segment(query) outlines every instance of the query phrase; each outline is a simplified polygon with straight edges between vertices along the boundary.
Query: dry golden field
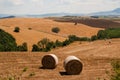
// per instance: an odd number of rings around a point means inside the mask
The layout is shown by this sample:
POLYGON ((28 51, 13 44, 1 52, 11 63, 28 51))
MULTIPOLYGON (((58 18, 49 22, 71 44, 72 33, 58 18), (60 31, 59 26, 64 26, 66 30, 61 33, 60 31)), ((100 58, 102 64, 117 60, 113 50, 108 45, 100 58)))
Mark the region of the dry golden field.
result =
POLYGON ((22 72, 20 71, 26 67, 28 68, 27 72, 24 73, 22 77, 22 80, 97 80, 98 78, 109 80, 108 76, 106 73, 106 71, 111 71, 111 60, 116 59, 120 59, 120 47, 119 49, 120 43, 120 39, 114 39, 110 40, 104 40, 92 42, 80 42, 82 43, 76 42, 66 47, 61 48, 50 51, 52 52, 45 53, 39 52, 35 53, 29 52, 4 52, 0 53, 0 76, 5 77, 8 75, 18 75, 22 72), (83 64, 83 70, 81 74, 79 75, 65 75, 64 73, 65 71, 63 67, 63 62, 66 57, 70 55, 73 55, 81 59, 83 64), (59 63, 56 69, 50 70, 46 69, 42 69, 39 67, 42 67, 41 62, 42 57, 47 54, 51 54, 52 53, 58 56, 59 60, 59 63), (35 76, 31 77, 29 77, 30 72, 35 74, 35 76), (112 43, 109 43, 110 42, 112 43))

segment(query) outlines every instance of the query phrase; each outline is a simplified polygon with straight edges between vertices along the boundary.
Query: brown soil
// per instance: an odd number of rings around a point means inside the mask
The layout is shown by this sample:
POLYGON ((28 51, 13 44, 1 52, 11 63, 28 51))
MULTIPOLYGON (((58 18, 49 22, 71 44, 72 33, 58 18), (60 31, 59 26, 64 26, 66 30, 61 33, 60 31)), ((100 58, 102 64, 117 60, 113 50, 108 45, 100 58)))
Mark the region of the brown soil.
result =
POLYGON ((120 47, 119 49, 120 43, 120 39, 113 39, 111 40, 104 40, 92 42, 76 42, 66 47, 56 49, 48 53, 43 53, 39 52, 35 53, 27 52, 6 52, 7 53, 1 52, 0 55, 0 76, 4 77, 8 74, 15 75, 13 74, 19 75, 22 69, 26 67, 28 67, 28 71, 22 75, 22 80, 96 80, 99 78, 109 80, 106 71, 110 71, 111 69, 111 60, 116 59, 120 59, 120 47), (79 75, 66 75, 63 66, 63 62, 66 57, 70 55, 73 55, 81 59, 82 62, 84 66, 83 65, 83 70, 81 74, 79 75), (42 67, 41 62, 43 56, 51 53, 55 54, 57 55, 59 59, 59 63, 56 69, 51 70, 39 68, 42 67), (33 72, 35 73, 35 76, 34 76, 30 78, 28 75, 33 72))
POLYGON ((79 18, 75 17, 76 18, 72 17, 58 17, 54 18, 49 18, 59 22, 67 22, 78 23, 87 25, 92 27, 101 28, 120 28, 120 23, 119 22, 111 21, 113 20, 101 19, 87 18, 81 18, 77 17, 79 18))

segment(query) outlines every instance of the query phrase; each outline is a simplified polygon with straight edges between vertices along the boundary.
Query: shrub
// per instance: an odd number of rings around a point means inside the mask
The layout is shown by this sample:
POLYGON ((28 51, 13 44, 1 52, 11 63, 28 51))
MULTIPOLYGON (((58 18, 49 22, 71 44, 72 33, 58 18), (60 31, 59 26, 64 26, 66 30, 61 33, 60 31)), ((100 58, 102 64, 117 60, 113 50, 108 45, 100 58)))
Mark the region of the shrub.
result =
POLYGON ((56 47, 61 47, 62 46, 62 42, 61 42, 58 40, 57 39, 55 43, 56 47))
POLYGON ((45 38, 43 39, 40 41, 39 41, 37 45, 35 43, 32 47, 32 51, 34 52, 37 51, 46 52, 51 51, 51 49, 58 47, 63 46, 63 43, 57 40, 55 41, 57 42, 49 41, 49 39, 45 38))
POLYGON ((32 52, 40 51, 39 47, 35 44, 32 46, 32 52))
POLYGON ((73 42, 79 40, 77 39, 79 38, 74 35, 69 35, 68 37, 70 42, 73 42))
POLYGON ((20 30, 20 28, 19 27, 15 27, 14 32, 19 32, 20 30))
POLYGON ((108 39, 109 38, 108 35, 105 30, 102 30, 98 31, 97 35, 98 39, 108 39))
POLYGON ((62 46, 66 46, 70 44, 70 42, 67 38, 64 42, 63 40, 62 46))
POLYGON ((43 48, 42 49, 46 48, 46 46, 50 40, 46 38, 43 39, 38 42, 38 43, 39 48, 43 48))
POLYGON ((23 43, 23 44, 18 46, 17 49, 17 51, 28 51, 27 44, 28 43, 23 43))
POLYGON ((47 52, 51 50, 52 47, 53 49, 53 46, 54 42, 50 42, 49 39, 45 38, 41 40, 36 44, 38 45, 34 44, 32 47, 32 52, 36 52, 39 51, 43 52, 47 52))
POLYGON ((81 37, 80 36, 79 41, 90 41, 90 38, 86 37, 81 37))
POLYGON ((55 43, 53 42, 48 42, 46 45, 46 50, 45 48, 46 52, 51 51, 52 48, 56 48, 55 43))
POLYGON ((108 34, 109 38, 120 38, 120 28, 108 28, 110 29, 106 29, 105 32, 108 34))
POLYGON ((57 33, 59 33, 60 29, 58 27, 54 27, 53 29, 52 27, 52 32, 57 33))
POLYGON ((90 38, 84 37, 78 37, 74 35, 69 35, 71 36, 68 36, 70 42, 79 41, 90 41, 90 38))
POLYGON ((91 41, 94 41, 98 39, 99 38, 95 35, 91 37, 91 41))
POLYGON ((97 39, 103 39, 116 38, 120 38, 120 28, 109 28, 105 30, 102 30, 98 31, 97 37, 99 38, 97 39))

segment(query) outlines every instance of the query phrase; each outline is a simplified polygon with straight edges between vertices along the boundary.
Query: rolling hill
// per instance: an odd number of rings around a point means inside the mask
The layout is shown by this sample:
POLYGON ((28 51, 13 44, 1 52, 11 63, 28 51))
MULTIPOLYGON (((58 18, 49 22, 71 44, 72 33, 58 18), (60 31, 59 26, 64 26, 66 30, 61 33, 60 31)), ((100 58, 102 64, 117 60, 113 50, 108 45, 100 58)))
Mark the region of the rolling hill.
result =
POLYGON ((11 34, 15 37, 18 44, 22 44, 23 42, 27 42, 28 44, 29 49, 31 49, 32 45, 37 43, 39 41, 44 38, 47 38, 51 40, 52 41, 58 40, 62 41, 66 39, 68 36, 69 35, 76 35, 80 37, 84 37, 83 36, 87 37, 91 37, 93 35, 97 34, 98 30, 103 29, 101 28, 95 28, 85 25, 82 24, 74 25, 74 23, 69 23, 57 22, 52 20, 39 18, 11 18, 7 19, 0 19, 0 28, 11 34), (60 32, 57 34, 54 33, 50 30, 54 27, 58 27, 60 28, 60 32), (13 31, 15 27, 20 27, 20 32, 18 33, 13 32, 13 31))

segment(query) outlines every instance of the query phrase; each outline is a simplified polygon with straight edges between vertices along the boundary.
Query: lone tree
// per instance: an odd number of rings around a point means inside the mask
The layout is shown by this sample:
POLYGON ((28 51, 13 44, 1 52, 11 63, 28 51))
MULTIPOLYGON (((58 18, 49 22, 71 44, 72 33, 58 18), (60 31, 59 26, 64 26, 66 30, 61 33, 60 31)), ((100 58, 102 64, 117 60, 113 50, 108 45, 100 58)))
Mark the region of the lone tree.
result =
POLYGON ((78 25, 77 20, 74 25, 77 25, 77 23, 78 25))
POLYGON ((20 30, 20 28, 19 27, 15 27, 14 32, 19 32, 20 30))
POLYGON ((57 33, 61 32, 59 31, 61 30, 57 27, 53 27, 55 28, 52 28, 52 32, 57 33))

